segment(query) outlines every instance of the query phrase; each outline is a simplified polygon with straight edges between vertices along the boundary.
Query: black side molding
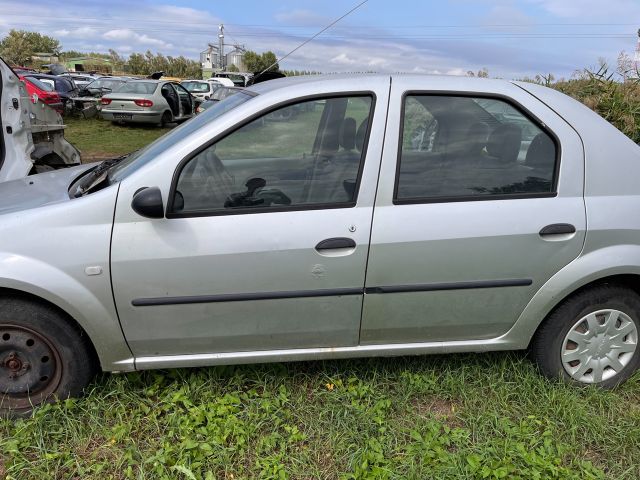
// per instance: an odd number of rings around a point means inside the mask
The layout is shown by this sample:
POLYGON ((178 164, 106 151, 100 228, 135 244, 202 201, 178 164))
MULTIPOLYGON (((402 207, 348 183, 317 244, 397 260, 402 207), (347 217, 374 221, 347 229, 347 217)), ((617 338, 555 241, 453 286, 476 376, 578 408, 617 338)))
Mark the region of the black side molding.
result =
POLYGON ((370 294, 404 293, 413 292, 421 292, 451 290, 475 289, 509 287, 529 286, 534 282, 530 279, 507 279, 503 280, 470 281, 460 282, 438 283, 425 284, 407 285, 382 286, 372 287, 365 288, 365 293, 370 294))
POLYGON ((559 223, 555 224, 548 225, 541 229, 539 233, 540 236, 552 235, 567 234, 571 234, 576 232, 576 229, 574 225, 565 223, 559 223))
POLYGON ((355 295, 363 295, 363 288, 337 288, 335 289, 307 290, 293 291, 269 292, 234 294, 208 295, 170 297, 141 298, 132 300, 132 306, 159 306, 189 304, 232 302, 264 300, 304 298, 355 295))
POLYGON ((132 305, 137 307, 213 303, 303 298, 362 295, 363 293, 374 294, 418 292, 450 290, 494 288, 507 287, 528 286, 533 283, 531 279, 508 279, 504 280, 494 280, 405 285, 367 287, 363 291, 362 287, 354 288, 344 288, 313 290, 266 292, 234 294, 187 296, 140 298, 132 300, 132 305))

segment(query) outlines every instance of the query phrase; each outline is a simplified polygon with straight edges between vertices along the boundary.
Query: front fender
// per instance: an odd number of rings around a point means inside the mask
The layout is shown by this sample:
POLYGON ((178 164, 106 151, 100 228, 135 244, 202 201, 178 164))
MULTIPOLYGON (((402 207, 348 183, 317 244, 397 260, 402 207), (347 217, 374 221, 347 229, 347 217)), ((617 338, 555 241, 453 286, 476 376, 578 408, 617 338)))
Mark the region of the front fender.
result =
POLYGON ((108 265, 99 266, 104 270, 101 275, 87 276, 84 284, 66 273, 37 259, 14 254, 0 253, 0 265, 2 273, 0 280, 0 287, 27 293, 43 299, 61 309, 74 319, 85 331, 91 340, 100 360, 103 370, 133 370, 132 354, 127 345, 118 321, 111 295, 110 284, 105 291, 105 283, 109 284, 109 275, 108 265))
POLYGON ((582 255, 566 266, 547 281, 538 291, 527 305, 513 326, 501 339, 515 349, 526 348, 538 327, 551 311, 563 300, 571 294, 582 287, 597 280, 616 275, 640 275, 640 245, 618 245, 599 249, 582 255))
POLYGON ((14 254, 0 253, 0 288, 6 288, 30 294, 45 300, 61 309, 76 321, 86 332, 94 345, 103 370, 133 370, 132 354, 128 348, 117 318, 111 295, 108 265, 102 265, 102 274, 94 276, 86 276, 82 283, 67 273, 37 259, 14 254))

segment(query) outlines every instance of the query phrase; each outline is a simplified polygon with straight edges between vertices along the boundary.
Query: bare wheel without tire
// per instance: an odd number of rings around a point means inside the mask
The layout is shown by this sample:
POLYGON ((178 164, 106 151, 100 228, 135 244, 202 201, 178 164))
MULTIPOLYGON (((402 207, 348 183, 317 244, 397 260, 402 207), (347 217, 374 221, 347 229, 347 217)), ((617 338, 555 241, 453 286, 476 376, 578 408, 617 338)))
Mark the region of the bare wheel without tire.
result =
POLYGON ((582 291, 569 298, 548 317, 538 331, 532 345, 532 353, 543 374, 550 378, 560 378, 580 384, 594 384, 606 388, 614 387, 627 379, 637 370, 640 363, 640 350, 638 346, 640 327, 640 299, 634 291, 621 286, 603 285, 582 291))
POLYGON ((45 402, 79 395, 95 374, 96 364, 93 351, 85 334, 48 306, 15 298, 2 298, 0 302, 0 416, 12 416, 28 413, 34 407, 45 402))

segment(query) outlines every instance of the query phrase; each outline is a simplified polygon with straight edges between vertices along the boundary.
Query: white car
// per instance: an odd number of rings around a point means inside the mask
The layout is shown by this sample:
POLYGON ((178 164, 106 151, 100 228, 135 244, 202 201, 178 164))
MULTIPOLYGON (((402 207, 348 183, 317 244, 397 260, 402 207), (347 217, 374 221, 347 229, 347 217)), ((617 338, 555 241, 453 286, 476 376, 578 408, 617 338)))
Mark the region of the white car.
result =
POLYGON ((201 101, 209 100, 217 88, 223 85, 218 82, 211 82, 203 80, 184 80, 179 83, 183 87, 195 98, 201 101))

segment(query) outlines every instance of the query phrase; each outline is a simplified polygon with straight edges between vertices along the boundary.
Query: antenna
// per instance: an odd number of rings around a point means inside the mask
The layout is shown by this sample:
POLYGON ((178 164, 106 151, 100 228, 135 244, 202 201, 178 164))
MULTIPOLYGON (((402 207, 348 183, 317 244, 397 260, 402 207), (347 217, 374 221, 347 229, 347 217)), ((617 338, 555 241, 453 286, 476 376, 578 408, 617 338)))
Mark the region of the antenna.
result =
POLYGON ((272 64, 257 75, 256 74, 255 79, 259 77, 270 69, 277 64, 311 41, 317 37, 325 31, 353 12, 366 3, 369 0, 364 0, 358 4, 350 10, 305 41, 285 55, 272 64))

